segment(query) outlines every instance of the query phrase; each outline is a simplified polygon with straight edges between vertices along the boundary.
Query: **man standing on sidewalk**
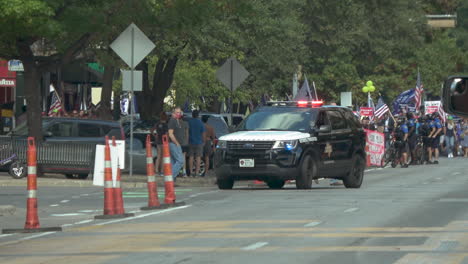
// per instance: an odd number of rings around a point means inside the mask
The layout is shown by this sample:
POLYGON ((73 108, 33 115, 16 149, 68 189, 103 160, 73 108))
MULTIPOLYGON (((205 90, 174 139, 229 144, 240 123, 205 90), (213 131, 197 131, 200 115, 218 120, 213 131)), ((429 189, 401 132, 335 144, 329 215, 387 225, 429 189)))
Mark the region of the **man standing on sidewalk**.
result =
POLYGON ((172 117, 169 121, 168 126, 168 133, 170 141, 169 146, 170 146, 172 169, 173 176, 174 182, 178 174, 184 163, 184 157, 182 151, 181 145, 184 137, 185 129, 182 123, 182 111, 180 107, 175 107, 172 113, 172 117))
POLYGON ((203 152, 205 133, 205 126, 199 118, 199 111, 195 109, 192 113, 192 119, 189 120, 189 169, 191 176, 195 177, 200 176, 200 169, 201 157, 203 156, 203 152), (195 170, 193 170, 194 156, 195 158, 195 170))

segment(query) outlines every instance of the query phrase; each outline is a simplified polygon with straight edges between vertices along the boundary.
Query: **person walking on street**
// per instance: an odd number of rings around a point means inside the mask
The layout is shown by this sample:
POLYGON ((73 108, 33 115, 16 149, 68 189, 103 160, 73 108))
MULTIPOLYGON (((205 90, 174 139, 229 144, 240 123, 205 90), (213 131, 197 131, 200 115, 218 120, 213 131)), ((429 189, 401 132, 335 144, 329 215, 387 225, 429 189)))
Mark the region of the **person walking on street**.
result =
POLYGON ((163 165, 162 161, 163 153, 163 146, 162 139, 163 135, 168 133, 168 125, 167 123, 168 117, 165 112, 161 112, 159 121, 151 131, 151 132, 155 138, 156 143, 157 147, 157 157, 155 163, 155 173, 156 175, 160 175, 162 176, 163 165), (155 134, 154 132, 156 132, 156 136, 155 134))
POLYGON ((464 157, 467 158, 468 158, 468 119, 466 119, 462 124, 463 129, 462 136, 463 138, 462 145, 464 153, 464 157))
POLYGON ((431 125, 432 130, 429 136, 429 140, 430 139, 432 143, 430 143, 429 148, 428 155, 429 157, 428 164, 439 164, 438 160, 439 156, 440 135, 441 135, 442 130, 442 126, 439 118, 437 113, 433 113, 431 125), (434 157, 434 161, 432 161, 433 156, 434 157))
POLYGON ((204 153, 205 169, 205 175, 207 175, 207 173, 210 167, 210 158, 213 153, 214 149, 214 140, 216 137, 215 131, 213 127, 207 123, 209 117, 210 116, 206 115, 202 117, 202 121, 204 124, 206 132, 205 133, 205 141, 203 155, 204 153))
POLYGON ((203 152, 205 133, 205 126, 199 118, 199 110, 192 110, 192 119, 188 120, 189 130, 189 168, 190 176, 196 177, 201 176, 200 171, 201 157, 203 156, 203 152), (193 170, 194 161, 195 159, 195 170, 193 170))
POLYGON ((452 158, 454 157, 453 153, 455 144, 455 142, 457 139, 457 135, 455 130, 455 126, 452 115, 451 117, 450 115, 446 124, 444 127, 445 143, 448 155, 448 158, 452 158))
POLYGON ((168 123, 168 133, 170 141, 169 143, 170 149, 172 168, 173 178, 175 182, 176 178, 184 164, 184 158, 181 145, 184 139, 185 132, 185 128, 183 124, 182 118, 183 114, 180 107, 175 107, 172 113, 172 117, 168 123))
POLYGON ((183 129, 183 132, 184 130, 183 136, 181 139, 181 144, 183 156, 183 171, 178 173, 181 174, 182 177, 187 177, 187 154, 189 150, 189 127, 188 123, 184 117, 183 112, 182 113, 181 125, 183 129))

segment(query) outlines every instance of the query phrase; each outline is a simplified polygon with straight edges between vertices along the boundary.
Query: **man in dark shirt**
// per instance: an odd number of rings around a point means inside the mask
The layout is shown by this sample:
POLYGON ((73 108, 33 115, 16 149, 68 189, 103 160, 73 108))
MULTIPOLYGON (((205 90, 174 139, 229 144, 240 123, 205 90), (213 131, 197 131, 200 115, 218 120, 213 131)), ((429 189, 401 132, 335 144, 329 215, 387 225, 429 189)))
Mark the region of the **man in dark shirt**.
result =
POLYGON ((181 146, 184 137, 185 129, 181 122, 184 122, 181 120, 183 115, 180 107, 175 107, 172 113, 172 117, 169 121, 168 126, 168 133, 170 141, 169 145, 170 147, 172 168, 173 178, 175 180, 180 170, 184 164, 184 158, 181 146))

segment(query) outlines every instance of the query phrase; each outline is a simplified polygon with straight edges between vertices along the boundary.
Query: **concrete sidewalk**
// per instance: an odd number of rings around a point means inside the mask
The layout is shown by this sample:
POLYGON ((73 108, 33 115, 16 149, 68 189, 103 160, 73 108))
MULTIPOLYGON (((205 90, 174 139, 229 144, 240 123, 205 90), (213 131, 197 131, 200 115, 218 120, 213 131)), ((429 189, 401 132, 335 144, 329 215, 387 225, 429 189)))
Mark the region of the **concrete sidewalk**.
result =
MULTIPOLYGON (((93 187, 93 181, 91 177, 85 180, 71 179, 67 179, 64 175, 56 174, 47 174, 43 177, 38 177, 37 181, 38 187, 44 186, 51 187, 56 186, 79 187, 93 187)), ((175 187, 199 187, 214 186, 216 182, 214 174, 210 172, 207 176, 194 178, 190 177, 182 178, 178 177, 175 183, 175 187)), ((143 188, 147 186, 147 175, 139 175, 135 174, 131 177, 127 174, 122 174, 121 184, 122 188, 143 188)), ((14 179, 7 175, 0 175, 0 187, 15 186, 26 186, 27 182, 27 177, 20 179, 14 179)), ((160 188, 164 186, 164 177, 157 176, 157 186, 160 188)))

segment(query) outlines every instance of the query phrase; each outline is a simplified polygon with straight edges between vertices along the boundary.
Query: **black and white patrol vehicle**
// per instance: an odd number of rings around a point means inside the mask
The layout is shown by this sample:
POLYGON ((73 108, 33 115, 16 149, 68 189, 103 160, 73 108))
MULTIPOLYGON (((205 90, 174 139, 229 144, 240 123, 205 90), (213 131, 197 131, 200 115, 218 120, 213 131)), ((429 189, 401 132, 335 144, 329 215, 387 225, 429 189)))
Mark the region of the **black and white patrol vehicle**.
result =
POLYGON ((270 188, 277 189, 282 188, 287 180, 295 180, 297 189, 311 189, 313 179, 322 178, 333 178, 343 180, 345 188, 360 188, 366 164, 365 160, 365 133, 358 119, 349 108, 337 106, 323 106, 321 101, 289 101, 287 102, 269 102, 264 106, 258 108, 239 125, 236 132, 223 136, 219 139, 215 155, 215 169, 218 187, 222 189, 231 189, 235 181, 244 180, 258 180, 265 181, 270 188))

